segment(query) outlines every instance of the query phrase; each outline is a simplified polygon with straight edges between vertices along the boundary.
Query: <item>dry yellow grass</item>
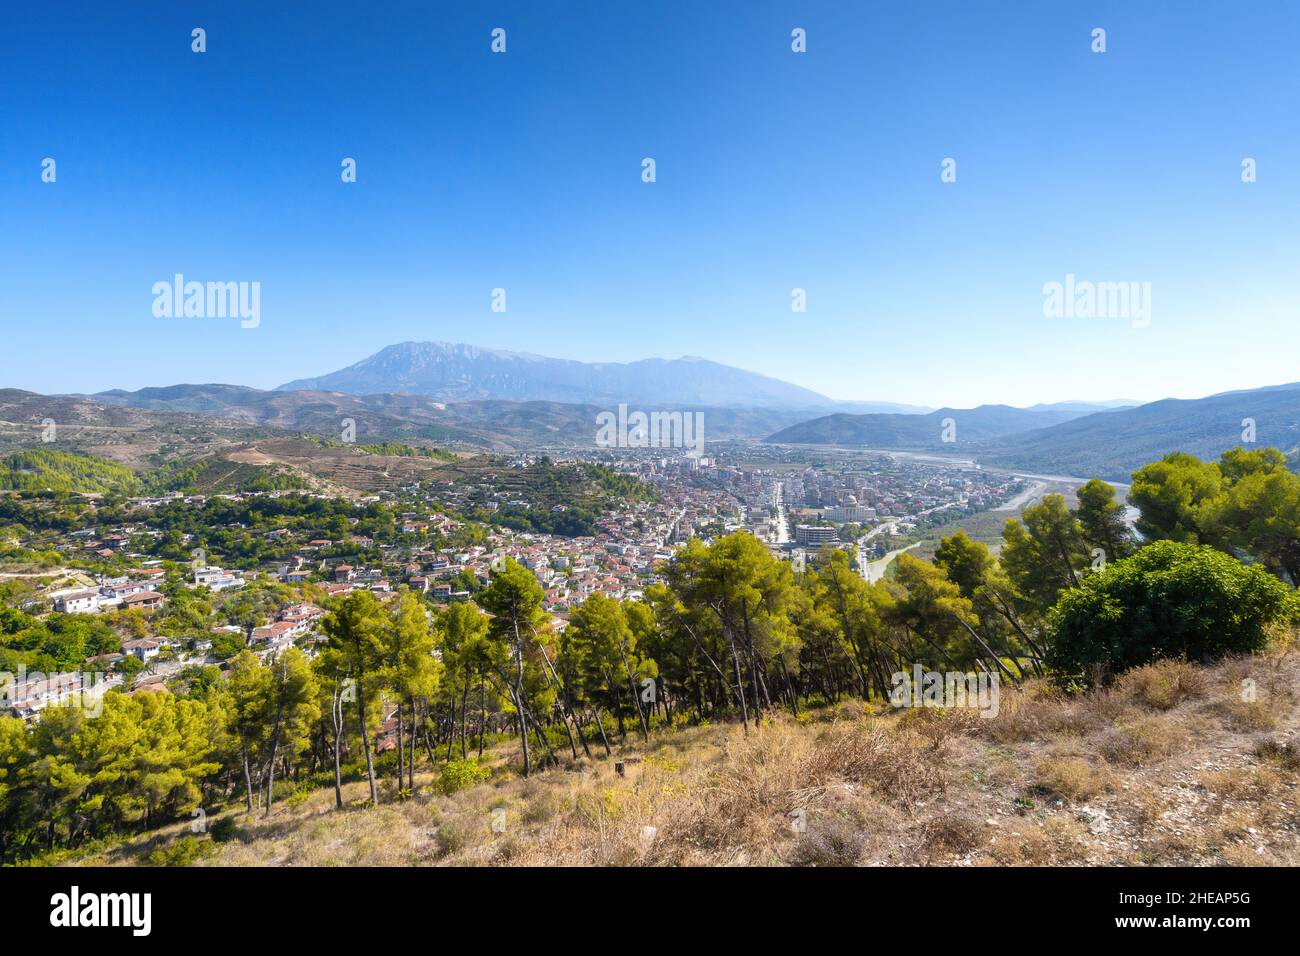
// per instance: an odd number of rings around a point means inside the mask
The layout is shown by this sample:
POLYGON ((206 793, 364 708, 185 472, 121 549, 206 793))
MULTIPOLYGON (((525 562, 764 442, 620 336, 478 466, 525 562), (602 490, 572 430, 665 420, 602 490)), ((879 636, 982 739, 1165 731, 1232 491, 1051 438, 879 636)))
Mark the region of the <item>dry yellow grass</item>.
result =
POLYGON ((1084 801, 1112 788, 1111 774, 1108 766, 1100 761, 1091 762, 1081 757, 1052 755, 1041 759, 1035 767, 1033 779, 1036 787, 1041 793, 1056 796, 1068 801, 1084 801))
MULTIPOLYGON (((613 760, 584 761, 522 779, 510 769, 517 757, 507 747, 494 754, 492 779, 447 797, 432 792, 433 774, 417 779, 417 796, 402 802, 389 792, 379 808, 363 808, 364 783, 346 787, 347 810, 336 812, 331 789, 315 792, 298 806, 278 806, 268 820, 227 811, 236 821, 236 835, 200 861, 204 865, 908 865, 1300 864, 1300 657, 1279 654, 1204 668, 1170 662, 1134 671, 1109 689, 1072 699, 1037 681, 1003 693, 998 717, 926 709, 893 714, 858 704, 827 709, 797 721, 780 715, 747 735, 734 723, 660 731, 645 748, 630 745, 620 755, 627 774, 616 774, 613 760)), ((139 864, 158 846, 189 834, 180 826, 80 860, 100 864, 139 864)))

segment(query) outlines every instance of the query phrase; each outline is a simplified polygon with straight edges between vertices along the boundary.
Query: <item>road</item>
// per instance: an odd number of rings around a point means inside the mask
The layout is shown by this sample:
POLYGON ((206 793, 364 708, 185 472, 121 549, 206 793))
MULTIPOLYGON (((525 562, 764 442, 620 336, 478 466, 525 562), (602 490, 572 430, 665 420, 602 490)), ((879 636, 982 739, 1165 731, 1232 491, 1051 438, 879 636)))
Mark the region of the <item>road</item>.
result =
POLYGON ((774 543, 783 544, 790 540, 789 531, 783 499, 783 483, 777 481, 774 486, 773 497, 774 506, 776 511, 774 543))
POLYGON ((859 561, 864 579, 869 583, 875 583, 883 577, 889 565, 897 556, 920 546, 921 542, 916 542, 906 547, 890 551, 882 558, 867 562, 863 561, 859 552, 859 561))
POLYGON ((935 512, 954 507, 956 503, 947 503, 919 511, 917 514, 892 519, 872 529, 858 540, 857 551, 858 561, 862 576, 870 583, 882 578, 889 563, 898 555, 919 546, 921 541, 904 548, 892 550, 882 558, 868 561, 863 554, 862 543, 884 533, 893 534, 900 522, 914 522, 919 518, 935 512))
POLYGON ((1022 492, 1003 504, 996 507, 993 511, 1005 511, 1018 510, 1039 495, 1048 487, 1048 483, 1044 481, 1034 481, 1029 488, 1022 492))

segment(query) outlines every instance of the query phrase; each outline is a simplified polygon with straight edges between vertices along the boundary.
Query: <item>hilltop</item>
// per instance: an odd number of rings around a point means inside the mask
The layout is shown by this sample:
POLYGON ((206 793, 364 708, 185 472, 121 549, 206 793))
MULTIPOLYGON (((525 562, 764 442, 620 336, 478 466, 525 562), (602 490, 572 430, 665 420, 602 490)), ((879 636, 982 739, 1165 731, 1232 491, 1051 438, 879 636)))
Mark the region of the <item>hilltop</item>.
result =
POLYGON ((517 777, 518 755, 507 742, 488 751, 489 780, 448 795, 438 791, 434 774, 420 775, 415 798, 398 802, 390 779, 378 809, 364 809, 365 783, 346 785, 347 810, 336 812, 332 787, 306 792, 275 808, 269 819, 226 810, 217 843, 205 834, 191 844, 189 824, 68 858, 66 862, 118 865, 189 859, 209 865, 975 865, 1300 865, 1300 658, 1281 651, 1204 667, 1170 661, 1134 670, 1112 688, 1071 699, 1038 682, 1003 692, 996 718, 959 710, 895 710, 853 702, 779 717, 745 736, 735 723, 658 730, 648 746, 623 747, 611 757, 517 777), (492 833, 493 811, 504 810, 505 832, 492 833))

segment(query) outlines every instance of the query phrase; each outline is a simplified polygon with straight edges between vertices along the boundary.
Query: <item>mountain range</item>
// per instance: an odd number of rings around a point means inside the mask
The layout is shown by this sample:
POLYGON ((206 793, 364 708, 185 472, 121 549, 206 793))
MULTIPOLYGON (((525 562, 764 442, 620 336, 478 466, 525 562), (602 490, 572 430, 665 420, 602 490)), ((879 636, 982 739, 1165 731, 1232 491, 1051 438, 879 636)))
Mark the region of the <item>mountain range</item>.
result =
POLYGON ((1126 480, 1133 469, 1176 449, 1210 459, 1250 439, 1294 453, 1300 445, 1300 383, 1224 393, 1193 400, 1169 399, 1140 405, 1122 400, 1061 402, 1018 408, 1002 405, 931 409, 885 402, 837 402, 808 389, 765 376, 698 358, 617 363, 586 363, 443 342, 392 345, 345 369, 267 390, 227 384, 187 384, 80 395, 47 396, 0 388, 0 429, 17 446, 29 439, 29 426, 49 420, 75 427, 92 446, 111 449, 133 434, 133 454, 160 456, 176 436, 201 437, 219 426, 229 442, 254 433, 338 435, 346 420, 354 422, 358 441, 398 440, 436 443, 472 452, 593 447, 598 415, 621 404, 644 411, 701 411, 707 440, 743 438, 787 444, 951 453, 990 465, 1038 472, 1126 480))
POLYGON ((987 439, 1057 425, 1098 411, 1096 406, 1078 407, 1083 403, 1068 403, 1062 406, 1038 406, 1034 409, 1022 409, 1004 405, 984 405, 971 409, 944 408, 924 414, 852 414, 838 413, 796 424, 770 436, 767 441, 777 443, 822 444, 885 448, 929 448, 944 444, 945 423, 952 422, 954 426, 950 433, 964 441, 987 439))
POLYGON ((732 408, 833 409, 859 413, 884 412, 923 412, 929 409, 887 402, 837 402, 814 391, 767 376, 700 358, 648 359, 626 363, 590 363, 446 342, 409 342, 392 345, 348 367, 318 377, 294 380, 278 387, 278 391, 313 390, 361 395, 396 393, 425 396, 444 403, 483 400, 542 401, 584 404, 640 406, 648 410, 694 407, 732 408))
POLYGON ((828 415, 782 429, 767 438, 768 442, 959 453, 986 464, 1056 474, 1126 481, 1133 470, 1172 451, 1182 451, 1204 458, 1217 458, 1225 449, 1252 443, 1293 453, 1300 444, 1300 382, 1251 390, 1228 392, 1192 400, 1168 399, 1131 407, 1081 413, 1059 408, 1042 411, 987 405, 971 409, 943 409, 924 415, 828 415), (944 441, 944 422, 951 419, 950 441, 944 441))

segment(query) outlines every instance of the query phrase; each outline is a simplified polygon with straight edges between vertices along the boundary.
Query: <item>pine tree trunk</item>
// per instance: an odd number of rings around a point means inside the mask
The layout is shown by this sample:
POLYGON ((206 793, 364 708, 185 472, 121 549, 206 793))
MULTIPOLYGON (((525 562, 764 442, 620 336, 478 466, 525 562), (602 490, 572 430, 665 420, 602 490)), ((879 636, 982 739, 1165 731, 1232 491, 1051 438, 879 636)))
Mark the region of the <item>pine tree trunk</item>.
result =
POLYGON ((243 771, 245 781, 247 806, 246 811, 250 815, 254 812, 253 797, 253 791, 247 744, 241 744, 243 771))
POLYGON ((371 804, 377 807, 378 801, 372 751, 366 719, 365 697, 360 679, 357 684, 358 713, 359 717, 360 731, 365 752, 371 804))
POLYGON ((398 749, 397 772, 397 787, 400 800, 400 794, 403 787, 405 763, 404 716, 400 699, 397 704, 396 714, 397 718, 397 741, 398 749))
POLYGON ((332 717, 334 728, 334 773, 336 800, 337 809, 342 810, 344 805, 341 788, 341 742, 343 727, 343 707, 341 691, 335 690, 332 702, 332 717))

